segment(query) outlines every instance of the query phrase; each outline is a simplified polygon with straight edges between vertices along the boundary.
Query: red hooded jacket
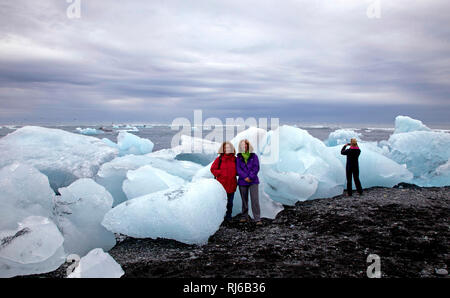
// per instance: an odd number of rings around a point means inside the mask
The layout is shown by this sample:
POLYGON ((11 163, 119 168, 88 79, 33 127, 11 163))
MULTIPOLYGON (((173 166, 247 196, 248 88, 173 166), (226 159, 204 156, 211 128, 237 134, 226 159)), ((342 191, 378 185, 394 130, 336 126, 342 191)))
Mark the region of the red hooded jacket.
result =
POLYGON ((225 189, 227 193, 232 193, 236 191, 237 185, 237 181, 236 177, 237 173, 236 170, 236 158, 234 154, 222 154, 222 159, 219 170, 219 161, 220 155, 215 159, 211 167, 211 172, 222 185, 225 189))

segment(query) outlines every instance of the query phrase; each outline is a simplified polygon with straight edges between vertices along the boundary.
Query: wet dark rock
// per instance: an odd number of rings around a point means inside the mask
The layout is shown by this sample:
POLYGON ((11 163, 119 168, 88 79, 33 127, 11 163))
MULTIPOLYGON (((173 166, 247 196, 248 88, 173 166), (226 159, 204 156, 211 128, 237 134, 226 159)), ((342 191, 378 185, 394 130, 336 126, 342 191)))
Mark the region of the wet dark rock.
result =
MULTIPOLYGON (((447 277, 448 273, 444 274, 449 265, 449 243, 450 187, 432 188, 411 187, 404 185, 396 188, 375 187, 366 189, 363 197, 356 196, 348 197, 342 195, 331 198, 311 200, 297 203, 293 206, 288 206, 273 220, 262 218, 263 226, 257 226, 254 222, 240 223, 238 215, 229 222, 224 222, 216 233, 210 237, 208 243, 202 246, 184 244, 173 240, 161 239, 135 239, 127 237, 108 252, 122 267, 125 272, 124 277, 355 277, 366 278, 368 254, 376 254, 380 256, 382 277, 447 277)), ((65 265, 52 273, 37 275, 41 277, 65 277, 65 265)))

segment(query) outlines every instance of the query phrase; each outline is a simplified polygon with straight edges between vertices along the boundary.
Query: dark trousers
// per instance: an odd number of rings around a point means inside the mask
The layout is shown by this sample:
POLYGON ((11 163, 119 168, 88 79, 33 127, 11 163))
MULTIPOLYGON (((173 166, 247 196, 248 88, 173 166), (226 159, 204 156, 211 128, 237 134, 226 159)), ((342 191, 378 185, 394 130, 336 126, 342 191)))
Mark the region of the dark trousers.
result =
POLYGON ((346 167, 347 190, 348 195, 352 195, 352 175, 353 177, 358 193, 362 194, 362 188, 361 183, 359 179, 359 168, 360 167, 351 165, 346 167))
POLYGON ((232 193, 227 193, 227 205, 226 218, 231 218, 231 217, 233 206, 234 192, 232 193))
POLYGON ((242 217, 246 218, 250 217, 248 215, 248 201, 249 191, 250 193, 251 201, 251 205, 253 216, 255 221, 259 221, 260 219, 260 208, 259 201, 258 184, 254 184, 250 185, 239 185, 240 194, 242 199, 242 217))

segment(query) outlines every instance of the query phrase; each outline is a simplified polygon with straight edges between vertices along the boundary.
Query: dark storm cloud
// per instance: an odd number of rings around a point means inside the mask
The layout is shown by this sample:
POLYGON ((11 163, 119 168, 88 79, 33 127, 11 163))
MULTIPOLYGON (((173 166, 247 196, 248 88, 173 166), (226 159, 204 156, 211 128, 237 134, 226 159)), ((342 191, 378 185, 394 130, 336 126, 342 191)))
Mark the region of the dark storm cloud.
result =
POLYGON ((340 122, 340 115, 357 115, 345 118, 363 122, 392 122, 397 114, 408 114, 427 122, 448 122, 450 85, 450 28, 447 13, 450 8, 449 1, 380 1, 381 19, 368 19, 366 9, 373 1, 230 1, 129 1, 125 2, 81 0, 81 19, 69 19, 66 14, 68 3, 62 0, 36 1, 21 0, 0 2, 0 121, 47 119, 51 121, 78 120, 120 121, 124 120, 169 121, 178 116, 192 116, 192 109, 202 108, 204 117, 234 117, 263 116, 294 120, 340 122), (242 111, 249 106, 251 113, 242 111))

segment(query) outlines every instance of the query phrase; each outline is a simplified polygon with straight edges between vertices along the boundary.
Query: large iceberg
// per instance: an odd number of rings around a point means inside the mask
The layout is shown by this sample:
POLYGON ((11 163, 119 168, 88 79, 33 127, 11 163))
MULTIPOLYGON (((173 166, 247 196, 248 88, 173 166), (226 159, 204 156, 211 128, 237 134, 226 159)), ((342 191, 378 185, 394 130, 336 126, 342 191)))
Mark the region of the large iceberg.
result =
POLYGON ((130 154, 140 155, 145 154, 152 152, 154 145, 150 140, 145 138, 141 138, 131 133, 124 131, 120 131, 117 137, 117 144, 106 138, 102 139, 105 144, 111 147, 119 149, 119 156, 122 156, 130 154))
POLYGON ((167 238, 190 244, 205 244, 210 236, 216 232, 223 220, 225 214, 227 201, 226 193, 221 184, 214 179, 202 179, 195 182, 191 182, 180 186, 142 196, 126 201, 115 207, 106 214, 102 223, 110 231, 138 238, 167 238))
POLYGON ((65 260, 65 254, 63 246, 64 239, 57 227, 50 219, 40 216, 29 216, 20 221, 17 228, 5 230, 0 230, 0 276, 1 278, 50 272, 56 270, 65 260))
POLYGON ((118 150, 110 147, 96 137, 82 135, 65 131, 60 129, 47 128, 36 126, 25 126, 1 138, 0 139, 0 152, 2 152, 2 156, 0 160, 0 167, 10 164, 16 161, 22 162, 33 166, 48 177, 52 189, 56 192, 59 187, 63 187, 68 185, 79 178, 88 177, 93 177, 97 172, 101 164, 111 160, 117 156, 118 150))
POLYGON ((169 157, 167 158, 157 157, 161 155, 151 153, 144 155, 127 155, 116 158, 109 162, 103 164, 94 179, 98 183, 106 188, 110 192, 114 199, 113 207, 127 200, 127 196, 123 190, 122 186, 129 170, 135 170, 145 165, 149 165, 155 168, 161 169, 171 175, 179 177, 187 181, 190 181, 197 171, 201 169, 201 165, 192 162, 175 160, 169 157))
POLYGON ((77 266, 73 272, 68 275, 68 278, 119 278, 125 273, 121 267, 109 254, 104 252, 101 248, 95 248, 86 255, 81 258, 77 266))
POLYGON ((113 198, 105 188, 89 178, 81 178, 76 181, 67 187, 58 189, 62 196, 57 196, 55 208, 56 218, 57 224, 65 238, 64 245, 65 251, 69 254, 74 253, 80 255, 84 255, 94 248, 102 248, 107 251, 112 248, 116 242, 114 234, 104 228, 101 223, 105 214, 112 209, 113 198))

